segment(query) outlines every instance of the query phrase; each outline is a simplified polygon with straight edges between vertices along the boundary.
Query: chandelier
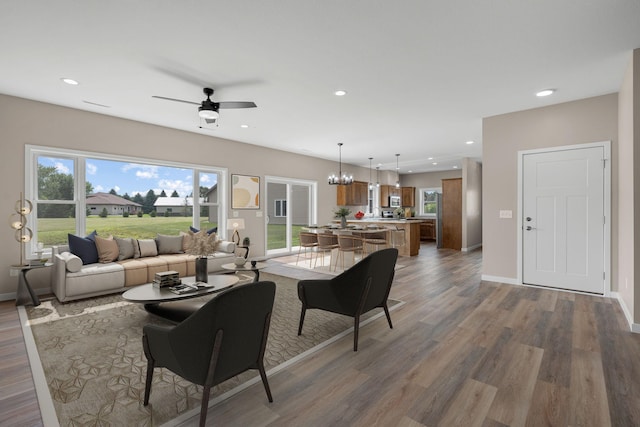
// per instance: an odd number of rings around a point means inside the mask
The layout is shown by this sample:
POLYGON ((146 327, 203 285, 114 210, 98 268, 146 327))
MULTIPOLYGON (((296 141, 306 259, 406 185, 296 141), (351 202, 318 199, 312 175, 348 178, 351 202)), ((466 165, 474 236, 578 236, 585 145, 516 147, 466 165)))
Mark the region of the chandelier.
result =
POLYGON ((339 174, 336 176, 335 174, 331 174, 328 179, 328 185, 349 185, 353 183, 353 178, 351 175, 347 176, 347 174, 342 174, 341 161, 341 148, 344 143, 338 143, 339 149, 339 174))
POLYGON ((397 180, 395 186, 396 188, 400 188, 399 168, 398 161, 400 154, 396 154, 396 168, 397 180))

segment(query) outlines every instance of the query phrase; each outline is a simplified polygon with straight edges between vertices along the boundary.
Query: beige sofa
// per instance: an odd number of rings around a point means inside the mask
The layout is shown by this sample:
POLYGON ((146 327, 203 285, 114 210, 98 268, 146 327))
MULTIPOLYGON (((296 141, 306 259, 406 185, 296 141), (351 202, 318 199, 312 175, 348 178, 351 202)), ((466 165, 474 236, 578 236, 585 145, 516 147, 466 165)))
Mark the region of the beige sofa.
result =
MULTIPOLYGON (((164 254, 153 256, 133 258, 104 263, 93 263, 83 265, 81 259, 70 253, 68 245, 53 246, 52 259, 53 263, 52 280, 52 290, 60 302, 69 301, 124 291, 129 287, 152 282, 156 272, 173 270, 178 272, 181 277, 195 275, 195 256, 182 253, 164 254)), ((217 252, 209 256, 208 269, 210 273, 222 271, 222 264, 233 262, 236 246, 233 242, 221 241, 217 252)))

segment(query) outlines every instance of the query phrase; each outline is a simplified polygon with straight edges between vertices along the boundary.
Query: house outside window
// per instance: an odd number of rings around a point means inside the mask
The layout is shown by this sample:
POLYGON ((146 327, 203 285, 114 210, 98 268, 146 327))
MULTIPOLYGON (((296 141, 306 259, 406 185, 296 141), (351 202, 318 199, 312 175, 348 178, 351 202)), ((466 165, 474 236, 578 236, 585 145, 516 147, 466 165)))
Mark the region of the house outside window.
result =
MULTIPOLYGON (((101 235, 106 236, 141 238, 154 238, 159 234, 177 235, 181 231, 187 231, 190 226, 209 229, 216 226, 225 214, 225 194, 219 194, 219 190, 223 189, 227 174, 227 169, 208 166, 185 165, 168 161, 163 163, 154 160, 125 158, 113 155, 89 153, 79 151, 27 145, 24 153, 30 161, 25 171, 25 197, 33 202, 34 209, 27 221, 35 234, 26 254, 34 254, 39 241, 44 244, 46 254, 52 245, 67 244, 67 234, 86 235, 95 230, 101 235), (162 193, 180 194, 175 206, 169 208, 169 218, 158 214, 154 203, 162 193), (187 199, 194 201, 185 205, 187 199)), ((227 231, 220 229, 221 237, 225 237, 227 231)))
POLYGON ((286 217, 287 213, 286 207, 286 200, 282 199, 277 199, 275 200, 274 201, 274 216, 277 217, 286 217))

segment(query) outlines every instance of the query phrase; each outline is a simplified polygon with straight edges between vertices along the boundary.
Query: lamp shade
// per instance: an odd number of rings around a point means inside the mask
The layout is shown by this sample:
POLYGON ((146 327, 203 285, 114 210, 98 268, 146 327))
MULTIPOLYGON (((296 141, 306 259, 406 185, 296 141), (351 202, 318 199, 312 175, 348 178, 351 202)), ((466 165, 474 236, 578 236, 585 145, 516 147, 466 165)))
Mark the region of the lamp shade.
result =
POLYGON ((241 230, 245 229, 245 226, 244 219, 238 218, 234 218, 236 219, 228 219, 227 222, 227 229, 230 230, 241 230))

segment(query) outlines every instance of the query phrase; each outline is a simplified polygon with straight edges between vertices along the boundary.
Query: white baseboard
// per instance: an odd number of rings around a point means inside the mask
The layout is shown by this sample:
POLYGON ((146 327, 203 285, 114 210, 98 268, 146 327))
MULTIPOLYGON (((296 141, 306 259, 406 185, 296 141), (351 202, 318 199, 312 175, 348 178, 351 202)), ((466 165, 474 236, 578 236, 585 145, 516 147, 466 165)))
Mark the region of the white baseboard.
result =
POLYGON ((500 283, 516 285, 520 285, 520 284, 516 278, 500 277, 499 276, 485 275, 484 274, 481 276, 481 280, 485 281, 496 282, 500 283))
POLYGON ((473 245, 469 247, 463 248, 462 247, 461 252, 469 252, 481 247, 482 247, 482 243, 478 243, 480 244, 473 245))
POLYGON ((631 313, 621 296, 618 292, 611 292, 611 297, 617 299, 622 309, 630 328, 630 331, 634 333, 640 333, 640 324, 633 322, 633 317, 631 313))

